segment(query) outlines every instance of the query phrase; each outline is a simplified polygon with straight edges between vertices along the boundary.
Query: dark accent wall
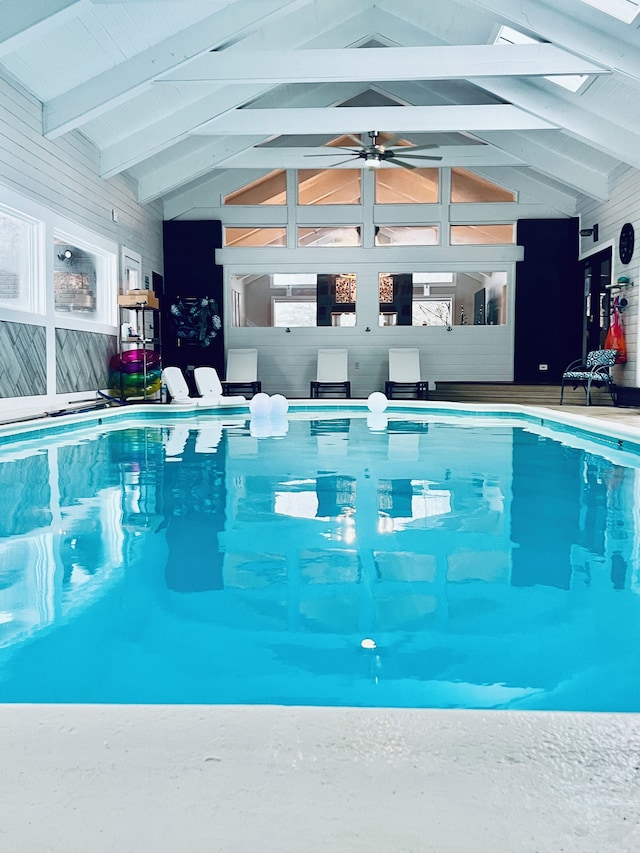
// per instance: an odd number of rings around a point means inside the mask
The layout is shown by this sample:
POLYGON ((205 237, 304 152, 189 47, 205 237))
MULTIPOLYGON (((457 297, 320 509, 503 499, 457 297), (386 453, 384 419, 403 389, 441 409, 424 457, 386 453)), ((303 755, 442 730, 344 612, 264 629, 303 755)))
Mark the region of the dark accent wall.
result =
POLYGON ((117 351, 117 337, 113 335, 99 334, 91 332, 57 328, 55 332, 56 344, 56 392, 61 394, 85 391, 95 391, 107 388, 109 384, 108 373, 109 361, 117 351))
POLYGON ((222 226, 220 220, 173 220, 163 222, 164 256, 164 292, 161 304, 162 318, 162 357, 164 366, 174 365, 186 370, 189 365, 197 366, 204 365, 215 367, 222 379, 224 375, 224 341, 222 328, 208 348, 180 341, 176 336, 170 313, 170 304, 180 298, 212 296, 217 302, 221 317, 223 317, 223 269, 215 263, 215 249, 222 247, 222 226))
POLYGON ((46 329, 42 326, 2 321, 0 325, 0 397, 4 398, 42 395, 46 393, 46 329))
POLYGON ((565 219, 520 220, 517 225, 517 243, 524 247, 524 260, 516 264, 515 334, 514 377, 515 382, 559 382, 566 364, 581 356, 584 318, 584 293, 578 258, 579 249, 578 218, 565 219), (539 364, 548 364, 548 371, 539 371, 539 364))

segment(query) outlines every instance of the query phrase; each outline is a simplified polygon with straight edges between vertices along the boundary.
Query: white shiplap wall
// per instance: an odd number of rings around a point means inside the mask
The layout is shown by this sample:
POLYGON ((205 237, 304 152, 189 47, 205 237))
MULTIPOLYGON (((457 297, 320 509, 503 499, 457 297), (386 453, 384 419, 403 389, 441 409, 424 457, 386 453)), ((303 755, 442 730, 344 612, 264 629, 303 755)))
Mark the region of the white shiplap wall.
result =
POLYGON ((594 224, 598 224, 599 240, 594 244, 592 237, 581 238, 581 257, 585 258, 612 245, 612 283, 621 275, 626 275, 634 282, 633 286, 625 289, 624 294, 629 304, 623 315, 623 324, 627 343, 628 359, 626 364, 615 368, 617 381, 620 385, 636 387, 640 386, 640 361, 638 357, 638 316, 640 305, 638 290, 640 286, 640 171, 632 168, 621 168, 611 177, 610 200, 603 204, 584 198, 578 209, 581 228, 591 228, 594 224), (636 233, 636 248, 630 264, 626 266, 621 263, 618 251, 618 241, 621 227, 626 222, 632 222, 636 233))
MULTIPOLYGON (((150 276, 152 271, 163 272, 162 238, 162 206, 160 202, 144 206, 137 203, 136 186, 124 176, 105 181, 99 177, 99 152, 84 136, 75 132, 56 140, 46 140, 42 134, 42 104, 7 76, 0 73, 0 189, 30 201, 52 213, 53 218, 59 217, 90 231, 118 246, 125 246, 142 256, 142 274, 150 276), (112 220, 112 209, 117 211, 117 223, 112 220)), ((51 312, 30 318, 23 314, 0 309, 0 320, 30 322, 46 326, 51 333, 56 322, 51 312)), ((0 400, 0 411, 29 407, 37 408, 59 400, 17 398, 13 400, 0 400)), ((107 328, 101 327, 96 331, 116 334, 117 326, 107 328)), ((49 376, 55 376, 55 364, 48 363, 49 376)), ((73 328, 75 321, 65 319, 64 327, 73 328)), ((88 328, 79 321, 78 328, 88 328)))

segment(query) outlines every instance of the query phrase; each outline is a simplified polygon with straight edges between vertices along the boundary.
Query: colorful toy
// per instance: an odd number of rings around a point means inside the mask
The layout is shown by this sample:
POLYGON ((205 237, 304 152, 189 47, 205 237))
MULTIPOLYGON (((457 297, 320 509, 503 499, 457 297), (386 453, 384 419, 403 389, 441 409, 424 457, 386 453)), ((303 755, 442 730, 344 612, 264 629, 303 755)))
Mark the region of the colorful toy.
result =
POLYGON ((160 354, 152 350, 139 348, 124 351, 113 356, 109 364, 109 390, 115 397, 147 397, 154 394, 160 390, 162 382, 161 376, 162 372, 160 354))

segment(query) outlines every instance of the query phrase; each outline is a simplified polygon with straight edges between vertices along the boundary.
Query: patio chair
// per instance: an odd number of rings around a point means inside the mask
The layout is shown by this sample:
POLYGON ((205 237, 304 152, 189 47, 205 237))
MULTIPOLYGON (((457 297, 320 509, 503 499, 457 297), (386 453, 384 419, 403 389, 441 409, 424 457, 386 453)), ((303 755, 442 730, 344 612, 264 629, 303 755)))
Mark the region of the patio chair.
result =
POLYGON ((585 389, 586 397, 586 405, 591 405, 591 386, 606 387, 611 397, 613 405, 616 406, 616 388, 614 378, 611 372, 611 367, 616 363, 617 350, 611 349, 592 350, 588 353, 585 361, 578 359, 569 364, 563 373, 561 386, 560 405, 563 401, 565 383, 573 386, 574 391, 579 385, 585 389))
POLYGON ((331 395, 342 394, 349 399, 351 395, 351 384, 348 378, 348 349, 318 349, 316 379, 310 382, 310 398, 317 399, 321 393, 326 393, 331 395))
POLYGON ((257 349, 245 348, 247 349, 229 349, 227 353, 226 378, 222 383, 224 396, 236 393, 254 395, 261 392, 261 382, 257 377, 257 363, 258 353, 257 349))
POLYGON ((390 400, 397 396, 404 398, 415 398, 424 400, 428 399, 428 382, 421 379, 419 348, 390 348, 388 356, 389 377, 385 384, 385 394, 390 400))
POLYGON ((195 367, 194 374, 194 378, 197 390, 201 395, 201 405, 210 405, 229 406, 247 404, 246 396, 240 395, 225 396, 223 393, 223 388, 217 372, 214 367, 208 366, 195 367))
POLYGON ((170 405, 174 406, 191 407, 196 407, 203 404, 201 399, 190 395, 188 384, 180 367, 174 366, 167 366, 162 371, 162 380, 166 386, 171 399, 170 405))

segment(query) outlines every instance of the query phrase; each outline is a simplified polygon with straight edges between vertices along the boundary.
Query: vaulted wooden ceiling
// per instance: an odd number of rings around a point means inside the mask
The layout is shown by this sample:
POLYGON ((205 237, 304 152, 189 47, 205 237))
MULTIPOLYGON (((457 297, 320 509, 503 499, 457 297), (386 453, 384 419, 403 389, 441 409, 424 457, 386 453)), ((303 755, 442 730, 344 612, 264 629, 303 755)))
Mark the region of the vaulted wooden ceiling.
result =
MULTIPOLYGON (((126 173, 135 180, 141 203, 162 199, 174 216, 195 206, 209 193, 215 198, 274 169, 327 167, 344 159, 344 151, 323 160, 308 157, 341 134, 366 134, 371 129, 398 134, 417 145, 437 143, 442 165, 466 167, 532 201, 543 199, 564 215, 571 215, 582 197, 607 201, 611 176, 622 166, 640 168, 640 17, 627 23, 594 7, 593 0, 230 0, 0 0, 0 66, 43 103, 42 132, 48 139, 79 131, 98 147, 103 177, 126 173), (535 40, 525 44, 493 44, 503 24, 535 40), (587 82, 576 92, 566 90, 551 79, 584 74, 587 82)), ((610 9, 634 12, 637 0, 607 0, 610 9)))

